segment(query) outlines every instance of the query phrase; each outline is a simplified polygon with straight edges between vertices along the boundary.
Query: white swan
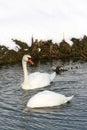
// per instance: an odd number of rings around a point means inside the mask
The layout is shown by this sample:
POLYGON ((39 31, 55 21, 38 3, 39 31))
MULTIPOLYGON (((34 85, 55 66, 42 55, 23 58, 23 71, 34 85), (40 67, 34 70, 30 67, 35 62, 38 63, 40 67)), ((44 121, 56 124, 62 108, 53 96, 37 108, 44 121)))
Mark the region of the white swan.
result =
POLYGON ((29 55, 24 55, 22 59, 22 63, 24 74, 24 81, 22 85, 22 89, 29 90, 29 89, 33 89, 45 87, 51 84, 49 83, 52 82, 56 75, 56 72, 51 73, 53 74, 44 73, 36 72, 29 75, 28 76, 27 66, 27 62, 31 63, 29 64, 34 64, 32 60, 31 61, 31 56, 29 55))
POLYGON ((58 106, 66 103, 70 101, 73 97, 74 96, 67 97, 61 94, 56 93, 51 91, 46 90, 44 91, 40 92, 30 98, 30 99, 27 103, 27 107, 32 108, 40 108, 49 107, 58 106))

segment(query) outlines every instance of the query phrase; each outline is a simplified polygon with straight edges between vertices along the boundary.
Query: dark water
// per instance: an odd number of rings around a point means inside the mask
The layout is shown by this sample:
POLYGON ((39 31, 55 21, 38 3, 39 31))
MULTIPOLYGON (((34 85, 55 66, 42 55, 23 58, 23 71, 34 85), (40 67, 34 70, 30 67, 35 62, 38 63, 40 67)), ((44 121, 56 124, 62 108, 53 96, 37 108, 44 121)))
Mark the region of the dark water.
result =
MULTIPOLYGON (((60 75, 57 75, 53 83, 49 86, 40 90, 36 90, 24 91, 21 88, 21 84, 23 80, 23 74, 21 65, 12 65, 0 67, 0 130, 87 130, 87 63, 66 63, 64 67, 69 69, 70 70, 64 72, 60 75), (64 94, 67 96, 74 94, 74 97, 70 103, 59 107, 29 110, 26 109, 26 104, 29 98, 33 95, 39 91, 41 91, 45 89, 50 90, 64 94), (72 68, 73 65, 73 70, 72 68)), ((44 64, 39 64, 38 66, 34 67, 29 67, 28 65, 28 71, 32 72, 37 71, 46 71, 51 72, 51 65, 48 63, 44 64)), ((55 61, 54 65, 57 64, 55 61)))

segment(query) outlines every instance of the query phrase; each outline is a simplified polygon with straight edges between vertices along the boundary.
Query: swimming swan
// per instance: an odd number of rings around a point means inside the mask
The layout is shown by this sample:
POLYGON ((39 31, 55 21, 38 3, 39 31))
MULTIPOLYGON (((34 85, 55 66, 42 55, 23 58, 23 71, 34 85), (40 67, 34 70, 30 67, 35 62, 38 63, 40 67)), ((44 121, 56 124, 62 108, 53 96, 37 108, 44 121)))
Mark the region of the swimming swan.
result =
POLYGON ((33 64, 35 63, 31 60, 31 56, 29 55, 24 55, 22 59, 22 63, 24 75, 24 81, 22 85, 22 89, 26 90, 40 88, 45 87, 51 84, 49 83, 52 82, 56 75, 56 72, 54 72, 51 74, 45 73, 35 72, 29 75, 28 76, 27 66, 27 62, 31 63, 29 64, 33 64))
POLYGON ((27 103, 27 107, 32 108, 40 108, 49 107, 58 106, 66 103, 70 101, 73 97, 74 96, 67 97, 61 94, 57 93, 56 93, 52 91, 45 90, 45 91, 40 92, 31 97, 27 103))

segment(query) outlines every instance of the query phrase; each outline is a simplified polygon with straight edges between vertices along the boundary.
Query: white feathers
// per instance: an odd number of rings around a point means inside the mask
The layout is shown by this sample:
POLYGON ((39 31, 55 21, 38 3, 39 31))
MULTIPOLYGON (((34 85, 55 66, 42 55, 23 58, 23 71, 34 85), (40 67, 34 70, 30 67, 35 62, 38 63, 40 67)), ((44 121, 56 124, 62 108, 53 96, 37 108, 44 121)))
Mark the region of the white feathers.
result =
POLYGON ((22 62, 23 69, 24 75, 24 81, 22 85, 22 88, 26 90, 40 88, 45 87, 49 85, 50 85, 51 81, 52 82, 56 75, 56 72, 51 73, 53 74, 45 73, 35 72, 31 74, 28 75, 27 66, 28 58, 32 58, 31 57, 30 55, 25 55, 24 57, 23 55, 22 62))
MULTIPOLYGON (((58 106, 66 103, 72 99, 73 97, 74 96, 67 97, 61 94, 54 92, 45 90, 45 91, 40 92, 35 95, 31 97, 27 103, 27 107, 32 108, 40 108, 49 107, 58 106)), ((27 64, 28 60, 32 60, 30 58, 32 57, 29 55, 25 55, 22 60, 23 69, 24 73, 24 81, 22 85, 22 87, 24 90, 33 89, 44 87, 50 85, 50 82, 52 82, 56 75, 56 72, 52 73, 53 74, 43 73, 37 72, 33 73, 28 76, 27 68, 27 64)))
POLYGON ((34 108, 38 108, 49 107, 58 106, 66 103, 72 99, 73 97, 74 96, 67 97, 61 94, 50 91, 45 90, 45 91, 40 92, 35 95, 31 97, 27 104, 27 107, 34 108))

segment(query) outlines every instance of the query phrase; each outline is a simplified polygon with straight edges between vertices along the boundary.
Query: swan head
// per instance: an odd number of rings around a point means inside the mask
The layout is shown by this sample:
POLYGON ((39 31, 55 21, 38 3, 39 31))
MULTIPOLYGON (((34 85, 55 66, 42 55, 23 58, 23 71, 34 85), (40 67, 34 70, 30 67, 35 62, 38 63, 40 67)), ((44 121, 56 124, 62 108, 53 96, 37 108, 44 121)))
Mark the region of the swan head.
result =
POLYGON ((34 63, 32 60, 31 56, 29 55, 24 55, 22 59, 22 61, 27 62, 28 62, 33 65, 34 63))

